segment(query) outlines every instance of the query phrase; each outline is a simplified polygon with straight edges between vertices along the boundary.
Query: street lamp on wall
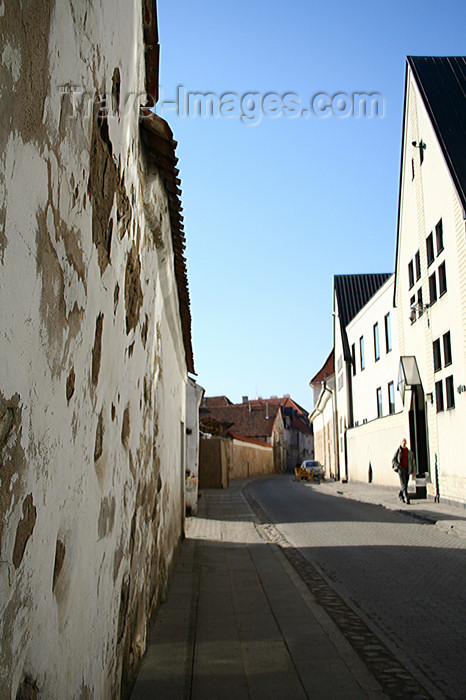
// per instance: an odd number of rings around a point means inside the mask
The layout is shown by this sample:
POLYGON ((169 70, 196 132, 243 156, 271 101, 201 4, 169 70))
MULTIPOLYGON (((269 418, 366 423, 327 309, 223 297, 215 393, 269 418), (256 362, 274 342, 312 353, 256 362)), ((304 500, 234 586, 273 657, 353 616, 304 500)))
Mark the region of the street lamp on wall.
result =
POLYGON ((409 318, 412 325, 418 318, 419 318, 430 308, 431 304, 425 304, 422 302, 416 302, 410 306, 410 311, 409 318))

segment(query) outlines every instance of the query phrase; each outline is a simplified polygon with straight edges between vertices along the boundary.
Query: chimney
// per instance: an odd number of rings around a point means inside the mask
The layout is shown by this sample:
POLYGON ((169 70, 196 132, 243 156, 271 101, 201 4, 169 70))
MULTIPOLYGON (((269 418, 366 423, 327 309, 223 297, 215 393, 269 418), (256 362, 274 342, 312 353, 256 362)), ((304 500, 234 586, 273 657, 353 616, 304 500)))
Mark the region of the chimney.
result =
POLYGON ((242 399, 242 403, 244 404, 248 403, 248 396, 243 396, 242 399))
POLYGON ((269 405, 267 401, 266 403, 266 419, 270 418, 269 417, 269 405))

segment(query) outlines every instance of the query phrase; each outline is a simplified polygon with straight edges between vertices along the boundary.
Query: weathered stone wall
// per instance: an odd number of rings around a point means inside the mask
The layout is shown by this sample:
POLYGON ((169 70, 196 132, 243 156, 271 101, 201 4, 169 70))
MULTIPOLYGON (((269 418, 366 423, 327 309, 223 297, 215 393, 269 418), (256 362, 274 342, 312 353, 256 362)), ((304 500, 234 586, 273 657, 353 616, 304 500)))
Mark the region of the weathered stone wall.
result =
POLYGON ((262 446, 249 443, 234 439, 232 445, 232 458, 229 473, 229 479, 241 478, 274 473, 274 452, 272 446, 262 446))
POLYGON ((145 647, 148 614, 165 592, 167 578, 182 531, 184 478, 183 461, 186 385, 186 368, 173 267, 173 254, 167 198, 161 175, 147 165, 138 139, 138 110, 128 108, 128 95, 143 91, 145 77, 141 3, 35 0, 0 3, 2 45, 0 132, 0 316, 2 320, 0 393, 0 615, 2 622, 0 681, 2 697, 117 698, 145 647), (100 112, 97 94, 110 96, 108 119, 100 112), (78 98, 71 86, 83 88, 88 94, 78 98))
POLYGON ((232 459, 232 441, 227 438, 213 436, 209 439, 205 438, 201 438, 200 442, 199 469, 199 484, 200 488, 228 488, 228 477, 232 459))

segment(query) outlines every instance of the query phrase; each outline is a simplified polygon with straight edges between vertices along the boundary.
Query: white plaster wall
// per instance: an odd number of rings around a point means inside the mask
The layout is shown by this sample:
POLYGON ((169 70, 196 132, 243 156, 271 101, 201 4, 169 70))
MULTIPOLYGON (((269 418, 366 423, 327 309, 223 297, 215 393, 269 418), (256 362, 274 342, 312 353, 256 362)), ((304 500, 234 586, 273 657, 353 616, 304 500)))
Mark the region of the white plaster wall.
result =
POLYGON ((335 422, 336 451, 338 455, 338 462, 340 465, 340 473, 341 477, 346 476, 345 467, 344 434, 348 423, 347 410, 347 388, 345 370, 344 352, 340 325, 338 305, 336 295, 334 295, 334 307, 335 311, 334 320, 334 345, 335 367, 335 387, 334 391, 335 405, 335 422))
POLYGON ((407 435, 408 428, 406 414, 398 413, 381 419, 377 419, 349 430, 347 434, 348 456, 348 470, 349 480, 353 481, 369 483, 369 471, 371 468, 372 476, 371 482, 377 485, 396 487, 399 483, 398 474, 391 469, 391 460, 403 437, 407 435))
POLYGON ((167 578, 182 531, 184 479, 182 445, 185 421, 186 371, 173 270, 169 215, 163 183, 156 172, 149 173, 140 152, 137 111, 111 112, 108 124, 112 155, 84 102, 73 106, 58 86, 76 85, 91 93, 111 93, 115 67, 121 72, 121 96, 144 88, 144 55, 139 2, 62 3, 40 0, 23 7, 10 2, 3 17, 2 126, 0 141, 0 190, 4 198, 0 213, 0 315, 2 319, 0 395, 1 513, 0 615, 2 619, 0 686, 4 697, 16 697, 17 689, 35 688, 44 698, 116 698, 145 647, 148 615, 165 590, 167 578), (110 251, 95 241, 101 223, 101 232, 111 231, 110 251), (101 196, 92 188, 101 178, 101 196))
POLYGON ((193 515, 197 514, 198 500, 199 474, 199 409, 204 393, 204 389, 200 386, 190 377, 187 386, 186 413, 186 450, 187 454, 186 475, 186 512, 193 515))
POLYGON ((397 389, 397 384, 399 364, 398 337, 396 317, 396 311, 393 307, 394 278, 392 275, 348 325, 347 332, 350 349, 353 343, 356 349, 356 374, 352 377, 354 422, 360 424, 377 418, 377 388, 382 388, 382 404, 383 416, 389 415, 388 383, 393 381, 395 394, 395 412, 402 411, 402 404, 401 397, 397 389), (392 351, 387 352, 385 338, 385 315, 390 312, 391 322, 392 351), (373 327, 378 322, 380 359, 375 361, 373 327), (361 372, 360 365, 359 341, 360 337, 364 337, 365 353, 365 369, 361 372))
MULTIPOLYGON (((434 405, 427 404, 431 474, 437 458, 439 472, 441 497, 455 501, 466 502, 466 459, 462 443, 462 431, 466 421, 466 394, 456 394, 456 387, 466 383, 466 250, 464 217, 448 169, 413 77, 408 70, 406 110, 406 124, 404 136, 404 161, 402 165, 402 174, 400 218, 400 234, 397 265, 398 272, 397 290, 398 323, 400 331, 400 354, 416 355, 424 393, 435 393, 435 382, 453 373, 455 390, 455 408, 438 414, 434 405), (429 303, 428 277, 443 260, 446 264, 447 293, 437 301, 429 311, 412 325, 409 320, 409 299, 422 284, 424 303, 429 303), (448 331, 451 335, 453 364, 434 374, 432 342, 448 331), (427 269, 426 238, 432 230, 435 242, 435 226, 441 217, 443 222, 444 250, 427 269), (422 277, 412 290, 408 289, 408 263, 420 250, 422 277), (421 167, 417 148, 412 147, 412 141, 422 140, 426 143, 425 158, 421 167), (415 160, 416 174, 412 180, 411 158, 415 160)), ((433 483, 429 488, 433 494, 433 483)))

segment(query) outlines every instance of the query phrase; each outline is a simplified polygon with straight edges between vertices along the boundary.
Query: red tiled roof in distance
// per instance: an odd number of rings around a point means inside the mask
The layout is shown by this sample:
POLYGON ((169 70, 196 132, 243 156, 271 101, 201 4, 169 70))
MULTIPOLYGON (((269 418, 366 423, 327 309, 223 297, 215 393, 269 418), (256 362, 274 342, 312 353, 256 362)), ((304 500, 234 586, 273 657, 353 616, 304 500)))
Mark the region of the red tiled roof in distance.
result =
POLYGON ((258 404, 263 405, 267 404, 270 405, 277 405, 296 410, 300 414, 306 416, 310 415, 303 407, 298 404, 289 396, 285 396, 283 397, 276 397, 255 399, 250 401, 253 406, 258 404))
POLYGON ((258 440, 254 438, 245 437, 240 435, 235 434, 229 431, 229 435, 233 438, 243 442, 254 444, 273 449, 272 444, 268 443, 258 440))
POLYGON ((332 349, 323 366, 317 373, 310 381, 310 385, 320 383, 326 379, 334 374, 334 349, 332 349))
POLYGON ((201 407, 200 412, 201 419, 210 415, 214 419, 222 423, 230 422, 232 431, 236 434, 257 439, 270 438, 272 434, 275 421, 279 410, 279 406, 271 406, 267 407, 258 405, 249 407, 249 404, 237 404, 239 405, 201 407))
POLYGON ((232 402, 225 396, 216 396, 214 397, 204 397, 202 405, 207 407, 218 406, 225 406, 232 405, 232 402))

